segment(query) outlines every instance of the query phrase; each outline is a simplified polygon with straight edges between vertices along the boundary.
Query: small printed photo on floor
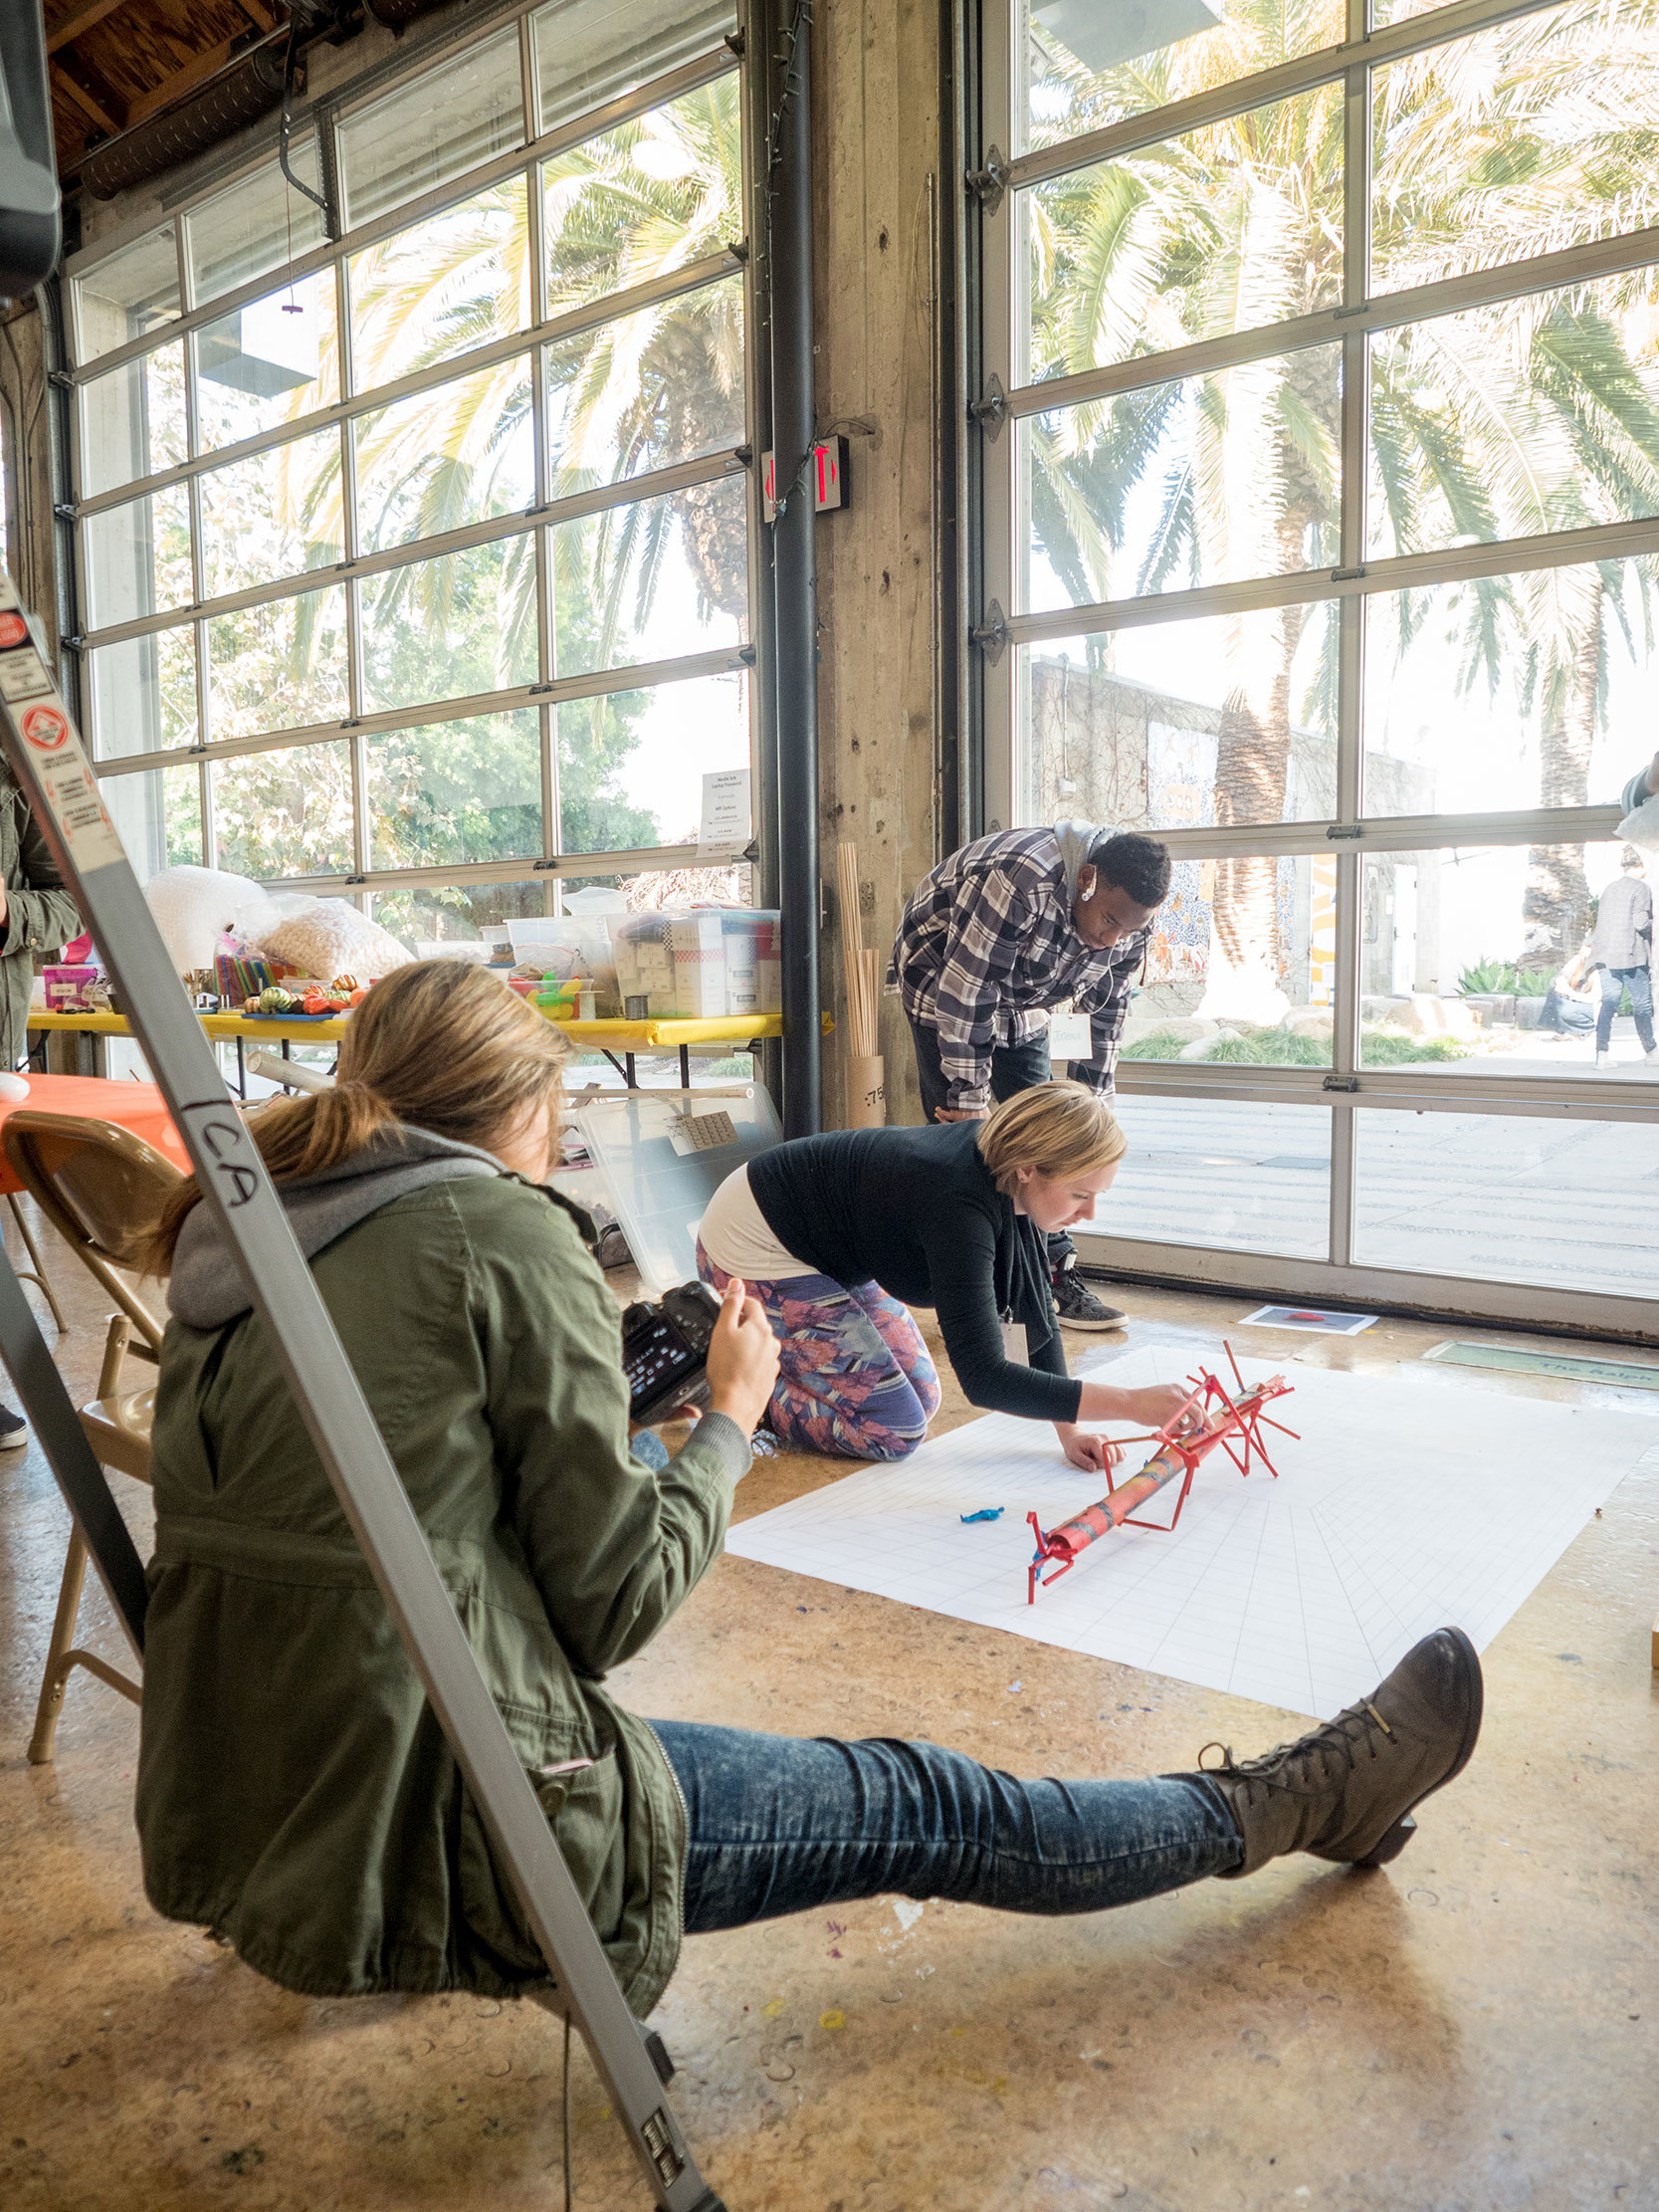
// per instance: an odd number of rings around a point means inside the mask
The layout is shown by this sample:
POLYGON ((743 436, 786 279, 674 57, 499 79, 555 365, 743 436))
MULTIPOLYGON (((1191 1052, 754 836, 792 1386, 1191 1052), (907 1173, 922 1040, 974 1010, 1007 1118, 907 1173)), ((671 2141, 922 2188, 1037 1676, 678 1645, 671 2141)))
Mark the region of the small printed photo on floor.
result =
POLYGON ((1363 1332, 1374 1324, 1378 1316, 1286 1305, 1267 1305, 1244 1318, 1239 1326, 1255 1326, 1353 1336, 1363 1332))

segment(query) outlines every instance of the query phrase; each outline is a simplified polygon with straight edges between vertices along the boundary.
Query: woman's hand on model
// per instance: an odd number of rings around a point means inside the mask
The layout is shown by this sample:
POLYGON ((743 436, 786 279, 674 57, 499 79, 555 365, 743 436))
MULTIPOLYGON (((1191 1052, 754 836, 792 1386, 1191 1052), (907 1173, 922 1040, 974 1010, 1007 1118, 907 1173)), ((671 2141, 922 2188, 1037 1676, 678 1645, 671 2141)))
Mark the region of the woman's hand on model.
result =
POLYGON ((754 1432, 769 1402, 779 1368, 779 1348, 760 1302, 746 1295, 742 1280, 734 1277, 726 1289, 710 1345, 707 1364, 710 1387, 709 1411, 721 1413, 735 1422, 746 1438, 754 1432))
POLYGON ((1149 1430, 1162 1430, 1175 1421, 1193 1394, 1187 1385, 1163 1385, 1123 1392, 1128 1417, 1141 1423, 1149 1430))
POLYGON ((1184 1385, 1163 1385, 1138 1389, 1121 1389, 1098 1383, 1083 1383, 1078 1418, 1087 1421, 1133 1422, 1144 1430, 1159 1431, 1175 1420, 1192 1393, 1184 1385))
POLYGON ((1111 1438, 1093 1432, 1083 1431, 1073 1424, 1055 1423, 1055 1428, 1065 1458, 1073 1467, 1103 1472, 1121 1462, 1124 1455, 1122 1447, 1111 1438))

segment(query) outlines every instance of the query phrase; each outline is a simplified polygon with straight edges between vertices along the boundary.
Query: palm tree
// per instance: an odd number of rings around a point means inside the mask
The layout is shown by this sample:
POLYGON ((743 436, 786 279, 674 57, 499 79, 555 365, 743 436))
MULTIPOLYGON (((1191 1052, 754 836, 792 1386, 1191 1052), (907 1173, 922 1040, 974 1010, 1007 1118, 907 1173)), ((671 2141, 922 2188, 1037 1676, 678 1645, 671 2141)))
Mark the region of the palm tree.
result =
MULTIPOLYGON (((1385 550, 1404 551, 1454 538, 1522 537, 1659 512, 1659 347, 1655 343, 1656 279, 1650 270, 1397 332, 1373 360, 1373 442, 1384 490, 1385 550)), ((1375 120, 1379 193, 1373 259, 1388 284, 1423 282, 1659 221, 1659 176, 1632 121, 1659 107, 1659 9, 1646 0, 1611 11, 1588 0, 1396 65, 1378 78, 1375 120)), ((1639 561, 1483 580, 1469 598, 1463 682, 1497 684, 1507 661, 1539 729, 1540 805, 1586 804, 1591 749, 1605 701, 1607 613, 1623 626, 1648 613, 1655 564, 1639 561)), ((1590 910, 1580 846, 1552 843, 1532 848, 1519 956, 1535 966, 1566 959, 1580 944, 1590 910)))
MULTIPOLYGON (((1659 425, 1652 374, 1653 290, 1645 279, 1411 328, 1375 348, 1371 415, 1377 510, 1374 553, 1553 529, 1659 509, 1659 425)), ((1057 180, 1032 194, 1032 374, 1059 373, 1332 304, 1341 286, 1341 110, 1332 88, 1057 180)), ((1647 220, 1659 189, 1628 116, 1652 111, 1659 61, 1656 0, 1612 10, 1584 0, 1378 73, 1374 261, 1381 281, 1402 286, 1647 220)), ((1152 548, 1129 589, 1155 589, 1178 574, 1215 581, 1326 564, 1338 501, 1336 389, 1327 354, 1253 363, 1197 384, 1188 449, 1168 474, 1152 548)), ((1173 386, 1037 420, 1031 429, 1033 525, 1051 564, 1074 597, 1106 596, 1131 494, 1167 439, 1173 386)), ((1289 0, 1252 0, 1217 30, 1130 70, 1090 78, 1063 55, 1045 57, 1050 83, 1074 94, 1067 132, 1237 77, 1319 42, 1326 11, 1289 0)), ((1217 823, 1282 818, 1300 619, 1294 611, 1250 616, 1235 626, 1233 688, 1223 707, 1215 782, 1217 823)), ((1542 735, 1544 803, 1581 802, 1601 673, 1601 590, 1577 604, 1556 587, 1553 609, 1569 627, 1529 629, 1521 640, 1542 735)), ((1277 863, 1261 858, 1217 867, 1206 1009, 1262 1019, 1285 1005, 1278 974, 1277 863)), ((1516 625, 1546 610, 1535 579, 1487 580, 1470 592, 1465 677, 1495 679, 1516 625)), ((1559 851, 1540 848, 1527 918, 1536 935, 1568 933, 1586 901, 1559 851)))
MULTIPOLYGON (((549 314, 666 278, 707 258, 740 234, 743 227, 739 86, 732 75, 553 158, 545 170, 550 269, 549 314)), ((554 494, 622 480, 647 469, 741 442, 745 426, 740 283, 731 279, 666 300, 553 349, 550 400, 563 417, 554 494)), ((673 496, 689 562, 704 601, 740 619, 747 618, 746 544, 740 519, 706 487, 673 496)))
MULTIPOLYGON (((1032 195, 1032 373, 1063 373, 1159 345, 1271 324, 1330 303, 1341 280, 1341 238, 1329 216, 1341 204, 1342 107, 1335 87, 1057 180, 1032 195)), ((1124 538, 1128 497, 1147 468, 1168 453, 1156 525, 1129 589, 1147 592, 1174 582, 1223 582, 1302 568, 1328 553, 1340 496, 1338 392, 1330 353, 1264 359, 1197 380, 1188 391, 1167 384, 1038 421, 1033 434, 1033 521, 1051 563, 1077 595, 1105 596, 1124 538)), ((1284 814, 1295 704, 1290 676, 1303 629, 1300 608, 1246 615, 1229 625, 1230 690, 1222 705, 1214 787, 1217 823, 1277 821, 1284 814)), ((1288 1006, 1279 975, 1278 860, 1253 856, 1217 864, 1204 1010, 1275 1021, 1288 1006)), ((1314 9, 1261 0, 1229 17, 1226 53, 1208 39, 1168 50, 1135 73, 1144 94, 1170 100, 1240 71, 1239 40, 1257 33, 1245 67, 1261 67, 1314 9)), ((1077 80, 1083 109, 1103 98, 1103 77, 1077 80)))
MULTIPOLYGON (((532 288, 523 179, 512 178, 355 256, 350 271, 354 377, 361 391, 454 358, 456 374, 414 398, 357 419, 354 429, 361 546, 376 551, 530 505, 530 370, 523 354, 469 372, 469 351, 528 329, 532 288)), ((734 75, 553 156, 541 169, 548 311, 553 317, 695 264, 741 231, 739 108, 734 75)), ((727 278, 550 347, 547 418, 553 430, 553 495, 618 481, 688 455, 742 442, 744 401, 739 281, 727 278)), ((446 562, 414 562, 367 586, 369 678, 382 677, 389 697, 443 697, 456 659, 476 664, 478 689, 518 682, 534 654, 535 540, 527 533, 446 562)), ((746 618, 746 552, 741 513, 718 485, 677 493, 671 504, 624 507, 555 537, 555 638, 559 649, 581 637, 586 666, 610 661, 620 635, 649 616, 675 520, 700 593, 710 605, 746 618)), ((321 439, 286 447, 251 492, 261 524, 304 539, 317 564, 338 557, 343 490, 337 464, 321 439)), ((626 752, 639 701, 595 699, 581 756, 570 756, 560 792, 567 833, 602 814, 624 844, 650 840, 655 818, 606 789, 626 752)), ((310 633, 297 631, 287 671, 244 654, 246 709, 270 721, 270 690, 303 686, 310 675, 310 633)), ((338 782, 348 767, 312 750, 315 775, 338 782)), ((450 737, 490 748, 488 734, 457 725, 450 737)), ((273 766, 272 810, 284 810, 280 768, 273 766)), ((441 740, 426 732, 408 772, 441 740)), ((562 711, 560 740, 571 745, 571 715, 562 711)))

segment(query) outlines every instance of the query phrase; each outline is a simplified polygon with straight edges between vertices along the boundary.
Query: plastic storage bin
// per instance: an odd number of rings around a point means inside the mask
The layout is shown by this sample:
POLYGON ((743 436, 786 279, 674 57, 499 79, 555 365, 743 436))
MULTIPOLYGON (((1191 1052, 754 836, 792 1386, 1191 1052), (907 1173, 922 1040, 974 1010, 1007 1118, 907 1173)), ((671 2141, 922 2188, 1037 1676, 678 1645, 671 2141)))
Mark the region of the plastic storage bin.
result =
POLYGON ((707 908, 642 911, 610 918, 610 935, 623 1013, 629 1017, 715 1017, 774 1012, 780 1009, 779 916, 775 910, 707 908))
POLYGON ((619 1016, 623 1010, 618 984, 617 961, 610 939, 609 918, 602 915, 569 915, 513 920, 508 926, 513 953, 518 964, 538 963, 561 984, 575 978, 589 979, 593 985, 594 1014, 601 1018, 619 1016))
POLYGON ((585 1102, 577 1109, 576 1123, 605 1187, 606 1200, 617 1217, 642 1277, 659 1294, 696 1276, 696 1229, 720 1183, 739 1166, 781 1141, 781 1126, 769 1094, 757 1084, 737 1094, 667 1092, 660 1098, 639 1094, 585 1102))

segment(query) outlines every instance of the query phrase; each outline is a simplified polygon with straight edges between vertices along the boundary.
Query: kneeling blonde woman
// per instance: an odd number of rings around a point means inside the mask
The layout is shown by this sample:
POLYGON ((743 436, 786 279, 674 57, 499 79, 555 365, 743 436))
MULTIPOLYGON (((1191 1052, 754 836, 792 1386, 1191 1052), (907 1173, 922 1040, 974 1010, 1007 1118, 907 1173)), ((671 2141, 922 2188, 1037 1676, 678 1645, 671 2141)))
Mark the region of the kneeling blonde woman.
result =
POLYGON ((1154 1428, 1174 1417, 1184 1394, 1175 1386, 1131 1391, 1069 1378, 1049 1277, 1045 1237, 1091 1217, 1098 1197, 1111 1186, 1128 1145, 1108 1104, 1079 1083, 1051 1081, 1018 1093, 981 1121, 833 1133, 777 1146, 726 1180, 700 1224, 699 1270, 715 1288, 740 1278, 759 1301, 780 1340, 781 1365, 767 1420, 780 1440, 792 1446, 860 1458, 900 1459, 916 1448, 940 1401, 937 1376, 907 1306, 933 1306, 959 1384, 977 1408, 1053 1422, 1067 1459, 1077 1467, 1102 1467, 1111 1446, 1077 1424, 1124 1419, 1154 1428), (1026 1361, 1008 1357, 1003 1324, 1024 1328, 1026 1361))

